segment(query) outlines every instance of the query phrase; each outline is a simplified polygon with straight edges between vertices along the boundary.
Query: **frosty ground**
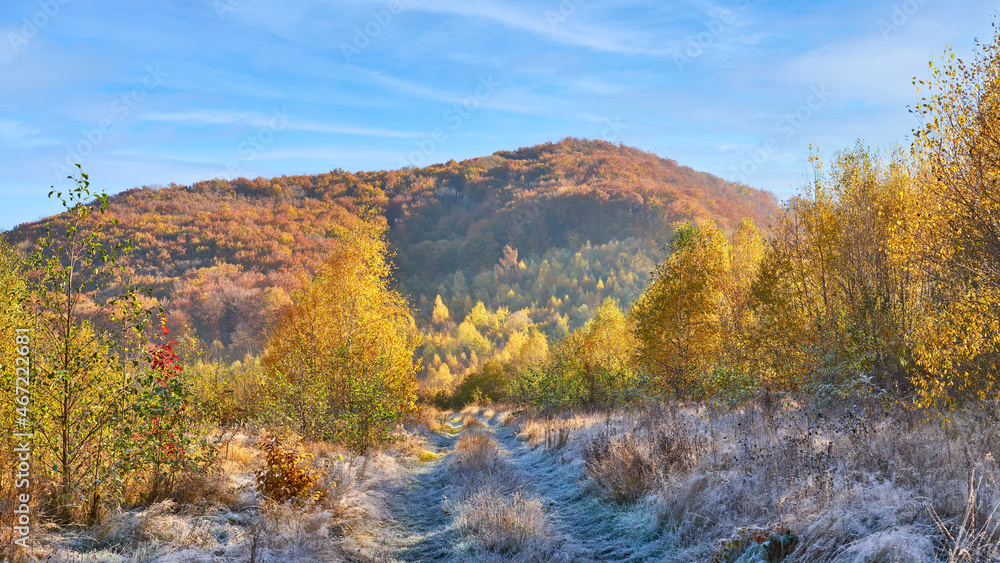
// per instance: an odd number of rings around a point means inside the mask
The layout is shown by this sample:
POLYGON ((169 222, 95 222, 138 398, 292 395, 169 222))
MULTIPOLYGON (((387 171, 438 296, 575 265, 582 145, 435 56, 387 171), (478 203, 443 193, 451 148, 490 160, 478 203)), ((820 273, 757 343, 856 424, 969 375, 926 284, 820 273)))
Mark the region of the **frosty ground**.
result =
POLYGON ((410 425, 395 449, 359 457, 328 443, 298 444, 324 474, 317 487, 328 492, 323 500, 279 504, 266 499, 254 487, 254 473, 262 464, 258 432, 220 433, 220 471, 193 484, 186 494, 142 509, 122 510, 91 530, 41 531, 33 555, 52 561, 105 562, 249 561, 253 562, 346 561, 994 561, 998 559, 996 509, 1000 500, 995 457, 1000 419, 995 408, 960 414, 946 424, 872 404, 809 406, 771 399, 737 408, 692 404, 653 405, 628 411, 542 413, 509 407, 469 407, 460 412, 426 412, 420 424, 410 425))

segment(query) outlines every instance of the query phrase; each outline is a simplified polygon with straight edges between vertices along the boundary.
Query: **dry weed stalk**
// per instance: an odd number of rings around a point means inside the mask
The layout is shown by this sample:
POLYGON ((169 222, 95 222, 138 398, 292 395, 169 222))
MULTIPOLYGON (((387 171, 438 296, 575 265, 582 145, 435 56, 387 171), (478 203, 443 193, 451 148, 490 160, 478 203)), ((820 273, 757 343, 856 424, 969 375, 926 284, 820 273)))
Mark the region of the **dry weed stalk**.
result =
POLYGON ((969 491, 961 521, 955 526, 950 526, 925 502, 925 507, 938 529, 947 541, 948 563, 962 563, 995 562, 1000 556, 1000 523, 995 519, 1000 503, 994 502, 985 519, 977 522, 977 518, 987 509, 982 500, 984 483, 988 480, 996 493, 1000 491, 992 474, 984 473, 976 481, 976 470, 972 469, 969 478, 969 491))

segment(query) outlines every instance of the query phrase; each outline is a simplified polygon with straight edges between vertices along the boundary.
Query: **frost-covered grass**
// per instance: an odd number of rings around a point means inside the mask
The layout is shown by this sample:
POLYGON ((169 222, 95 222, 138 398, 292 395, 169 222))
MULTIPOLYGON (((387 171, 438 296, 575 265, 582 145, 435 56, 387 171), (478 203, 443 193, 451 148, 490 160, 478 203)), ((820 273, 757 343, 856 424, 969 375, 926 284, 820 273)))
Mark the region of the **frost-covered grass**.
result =
POLYGON ((824 408, 800 405, 771 396, 739 409, 682 403, 628 412, 574 413, 545 417, 524 413, 511 419, 524 446, 533 449, 521 459, 548 477, 547 493, 561 503, 560 511, 579 521, 574 534, 595 539, 588 546, 607 560, 733 561, 768 560, 749 553, 758 539, 778 552, 778 537, 784 542, 779 560, 791 562, 854 561, 996 561, 1000 495, 996 457, 1000 452, 1000 416, 995 405, 953 415, 949 421, 925 420, 927 415, 863 402, 824 408), (584 496, 568 488, 578 476, 584 496))
POLYGON ((457 506, 458 514, 456 520, 458 528, 474 539, 477 549, 484 553, 503 556, 510 556, 525 560, 536 560, 542 557, 548 558, 553 553, 551 524, 540 500, 534 496, 517 491, 512 494, 506 493, 494 486, 487 485, 473 493, 457 506))
MULTIPOLYGON (((313 455, 312 465, 322 473, 313 490, 326 492, 319 502, 298 501, 281 505, 264 497, 255 489, 254 472, 264 464, 259 444, 264 436, 227 435, 220 445, 215 472, 195 482, 180 485, 172 497, 151 506, 121 510, 90 529, 44 530, 37 536, 36 560, 88 563, 154 562, 159 563, 214 562, 223 561, 265 563, 328 561, 385 561, 390 555, 382 534, 391 519, 388 496, 395 482, 405 473, 402 462, 415 463, 424 443, 422 437, 407 433, 406 441, 394 449, 365 456, 354 455, 333 444, 321 442, 298 444, 299 453, 313 455)), ((427 427, 417 431, 428 433, 427 427)))
POLYGON ((293 561, 490 561, 863 562, 888 561, 1000 562, 1000 450, 1000 411, 995 404, 950 415, 945 423, 921 413, 861 402, 823 407, 769 396, 739 408, 698 404, 658 405, 628 411, 533 413, 502 407, 470 407, 459 413, 425 412, 423 424, 409 428, 400 447, 363 457, 350 455, 334 444, 318 442, 298 446, 324 474, 314 490, 327 492, 322 501, 281 505, 262 498, 254 488, 253 472, 264 463, 255 433, 226 436, 215 473, 195 476, 166 501, 109 515, 100 525, 84 530, 38 530, 37 559, 80 562, 293 561))
POLYGON ((474 560, 507 561, 555 561, 568 559, 560 549, 565 540, 553 529, 548 512, 532 489, 529 476, 523 474, 510 461, 509 452, 504 451, 493 435, 491 428, 477 418, 475 413, 466 413, 464 421, 465 430, 459 439, 449 459, 449 502, 446 510, 454 515, 454 524, 465 544, 456 546, 459 557, 474 560))

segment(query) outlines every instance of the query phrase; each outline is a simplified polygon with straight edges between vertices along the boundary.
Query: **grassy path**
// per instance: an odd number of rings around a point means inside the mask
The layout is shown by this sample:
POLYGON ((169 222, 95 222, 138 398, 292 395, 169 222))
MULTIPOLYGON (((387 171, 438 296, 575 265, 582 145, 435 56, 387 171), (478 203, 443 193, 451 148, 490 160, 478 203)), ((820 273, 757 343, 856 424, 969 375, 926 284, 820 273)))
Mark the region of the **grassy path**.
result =
MULTIPOLYGON (((576 562, 615 561, 660 561, 668 558, 648 509, 610 506, 583 490, 582 461, 562 463, 559 452, 547 452, 540 448, 532 448, 517 437, 513 428, 500 423, 500 415, 485 417, 481 411, 471 414, 481 421, 499 447, 499 462, 513 466, 521 485, 521 493, 539 501, 551 528, 546 561, 576 562)), ((448 495, 458 493, 449 479, 454 477, 454 469, 447 459, 463 433, 471 431, 462 425, 464 415, 456 414, 449 419, 444 431, 432 435, 428 449, 441 457, 415 466, 408 481, 397 490, 396 518, 399 529, 394 540, 397 561, 478 561, 484 556, 469 551, 470 538, 461 534, 449 509, 448 495)), ((528 553, 507 553, 489 557, 490 561, 535 561, 528 553)))
POLYGON ((493 424, 495 438, 509 451, 511 461, 529 480, 548 508, 554 523, 579 546, 578 561, 661 561, 670 557, 659 537, 659 526, 651 520, 651 511, 644 507, 618 507, 606 503, 584 490, 583 460, 575 460, 563 463, 559 452, 547 452, 540 447, 534 449, 517 437, 512 427, 493 424))
POLYGON ((398 520, 402 530, 396 540, 398 544, 397 557, 399 561, 415 562, 424 561, 444 561, 453 559, 452 546, 455 536, 451 518, 444 510, 444 491, 448 474, 447 455, 453 448, 458 439, 461 429, 461 416, 452 416, 445 425, 445 431, 432 434, 429 451, 440 457, 433 460, 422 462, 414 468, 409 481, 399 489, 396 501, 398 520))

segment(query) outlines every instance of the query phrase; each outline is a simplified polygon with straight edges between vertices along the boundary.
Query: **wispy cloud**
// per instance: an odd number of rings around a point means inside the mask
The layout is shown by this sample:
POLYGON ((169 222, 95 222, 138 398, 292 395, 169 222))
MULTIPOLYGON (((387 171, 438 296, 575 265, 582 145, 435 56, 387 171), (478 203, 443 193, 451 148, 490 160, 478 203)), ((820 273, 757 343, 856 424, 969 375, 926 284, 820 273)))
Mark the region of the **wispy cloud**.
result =
MULTIPOLYGON (((241 112, 222 110, 200 110, 183 112, 150 112, 141 116, 145 121, 174 122, 188 122, 217 125, 243 124, 254 127, 269 127, 275 118, 271 115, 252 112, 241 112)), ((426 133, 409 131, 326 123, 314 121, 301 121, 293 119, 284 129, 300 131, 389 138, 417 138, 426 136, 426 133)))
POLYGON ((397 151, 380 150, 348 149, 340 147, 311 147, 305 148, 275 150, 262 153, 259 160, 318 160, 335 163, 347 160, 358 160, 368 162, 385 162, 397 157, 397 151))
POLYGON ((22 121, 0 118, 0 138, 11 140, 17 140, 38 135, 40 130, 22 121))
MULTIPOLYGON (((501 4, 486 0, 471 2, 463 0, 422 0, 403 3, 405 8, 410 10, 449 14, 489 20, 510 28, 531 33, 557 43, 587 48, 597 51, 630 55, 668 56, 668 51, 651 47, 652 40, 647 34, 631 29, 613 29, 584 24, 571 14, 564 16, 559 12, 560 4, 554 1, 549 8, 529 12, 507 4, 501 4)), ((569 2, 575 13, 578 2, 569 2)))
POLYGON ((565 106, 565 99, 536 95, 521 87, 503 83, 505 78, 501 77, 502 69, 495 72, 484 72, 479 77, 469 80, 468 90, 462 93, 451 92, 395 77, 379 72, 368 71, 368 75, 372 81, 394 93, 448 104, 459 105, 466 104, 477 88, 484 83, 495 83, 498 91, 496 95, 477 102, 481 107, 510 113, 534 115, 551 113, 555 107, 565 106))
POLYGON ((142 115, 142 119, 148 121, 179 122, 194 122, 208 124, 230 124, 243 122, 251 119, 251 114, 232 111, 220 110, 201 110, 199 111, 173 112, 149 112, 142 115))
POLYGON ((372 81, 390 90, 395 93, 430 100, 449 103, 455 103, 460 101, 461 97, 445 90, 427 86, 410 81, 394 77, 380 71, 364 71, 368 78, 372 81))
POLYGON ((43 132, 39 129, 22 121, 9 119, 0 118, 0 146, 7 148, 29 148, 57 144, 56 140, 46 137, 43 132))

